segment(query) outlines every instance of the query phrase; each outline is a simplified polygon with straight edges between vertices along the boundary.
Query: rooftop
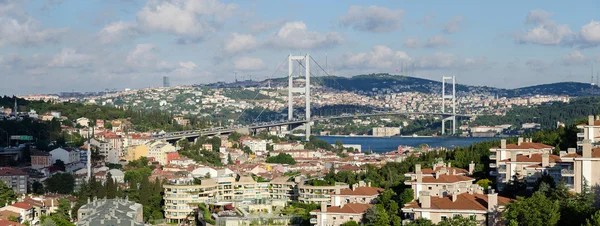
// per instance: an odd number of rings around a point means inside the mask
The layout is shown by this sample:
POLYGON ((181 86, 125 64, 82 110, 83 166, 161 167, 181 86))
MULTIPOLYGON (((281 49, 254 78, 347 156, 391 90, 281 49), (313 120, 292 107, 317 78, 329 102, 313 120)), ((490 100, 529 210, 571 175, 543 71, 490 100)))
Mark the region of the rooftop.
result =
POLYGON ((338 195, 353 196, 371 196, 378 195, 382 193, 383 193, 384 189, 380 188, 372 187, 358 187, 353 190, 354 189, 346 189, 340 190, 340 194, 338 195))
POLYGON ((0 167, 0 176, 4 176, 21 175, 27 175, 27 173, 20 170, 14 169, 15 168, 5 167, 0 167))
MULTIPOLYGON (((475 194, 463 193, 458 195, 456 201, 452 201, 452 195, 444 197, 431 197, 431 209, 444 210, 465 210, 486 211, 488 204, 488 194, 475 194)), ((514 201, 514 199, 498 196, 498 206, 504 206, 509 203, 514 201)), ((407 203, 403 209, 417 208, 421 208, 420 202, 412 201, 414 202, 407 203)))
MULTIPOLYGON (((331 213, 337 213, 356 214, 360 214, 364 213, 370 208, 374 205, 370 204, 350 203, 342 206, 341 207, 337 206, 327 208, 326 212, 331 213)), ((321 212, 320 210, 316 210, 312 212, 321 212)))

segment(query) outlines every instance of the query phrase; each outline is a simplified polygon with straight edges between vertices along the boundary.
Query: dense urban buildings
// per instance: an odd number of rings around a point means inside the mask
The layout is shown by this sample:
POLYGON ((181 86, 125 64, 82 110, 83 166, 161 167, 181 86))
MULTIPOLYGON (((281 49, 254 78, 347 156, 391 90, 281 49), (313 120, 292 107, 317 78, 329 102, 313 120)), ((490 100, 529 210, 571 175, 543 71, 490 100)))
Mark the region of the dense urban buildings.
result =
POLYGON ((125 199, 95 199, 84 206, 80 207, 77 213, 79 221, 77 222, 77 226, 111 225, 118 226, 145 226, 143 218, 143 206, 137 203, 129 201, 125 199))

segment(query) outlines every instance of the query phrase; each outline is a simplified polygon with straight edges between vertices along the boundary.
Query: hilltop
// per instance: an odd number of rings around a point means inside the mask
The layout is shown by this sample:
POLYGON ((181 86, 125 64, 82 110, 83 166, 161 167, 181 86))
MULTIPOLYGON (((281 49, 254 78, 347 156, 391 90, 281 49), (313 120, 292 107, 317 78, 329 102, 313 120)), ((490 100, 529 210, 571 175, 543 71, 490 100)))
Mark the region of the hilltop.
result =
MULTIPOLYGON (((315 85, 321 85, 333 89, 363 93, 376 92, 387 90, 395 92, 418 92, 427 93, 440 92, 441 88, 441 81, 432 80, 414 77, 399 75, 393 75, 385 73, 377 73, 379 74, 356 75, 351 77, 331 76, 320 76, 311 78, 311 83, 315 85)), ((581 96, 593 96, 600 95, 600 88, 593 86, 588 83, 572 82, 560 82, 556 83, 544 84, 511 89, 508 89, 485 86, 475 86, 460 84, 456 85, 457 92, 462 92, 497 95, 501 97, 529 96, 538 95, 558 95, 581 96)), ((216 83, 205 85, 211 87, 240 87, 244 85, 258 86, 267 84, 270 80, 262 81, 247 81, 232 83, 216 83)), ((287 86, 287 78, 278 78, 270 79, 271 85, 276 86, 287 86)))

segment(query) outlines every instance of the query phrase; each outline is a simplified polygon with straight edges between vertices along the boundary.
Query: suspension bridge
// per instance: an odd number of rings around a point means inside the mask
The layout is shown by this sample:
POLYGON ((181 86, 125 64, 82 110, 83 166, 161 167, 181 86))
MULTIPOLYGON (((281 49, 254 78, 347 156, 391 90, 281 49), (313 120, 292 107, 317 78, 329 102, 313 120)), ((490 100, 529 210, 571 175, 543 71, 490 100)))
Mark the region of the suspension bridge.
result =
MULTIPOLYGON (((442 76, 442 94, 441 92, 442 103, 440 112, 420 112, 398 111, 381 111, 369 113, 361 113, 336 115, 321 117, 319 116, 315 117, 311 115, 311 77, 318 80, 320 78, 313 75, 311 71, 311 62, 315 63, 327 76, 332 76, 308 54, 301 56, 295 56, 290 54, 286 59, 273 74, 277 73, 287 60, 288 66, 288 109, 287 120, 256 123, 242 126, 233 126, 181 131, 155 135, 152 138, 170 141, 174 141, 182 139, 193 139, 202 136, 206 136, 223 135, 235 132, 249 134, 259 129, 266 129, 277 128, 280 132, 282 127, 295 128, 302 127, 305 132, 305 139, 308 140, 311 134, 311 123, 318 121, 347 118, 365 117, 391 115, 434 115, 441 116, 442 120, 442 136, 446 133, 445 123, 449 121, 452 122, 451 134, 455 134, 456 130, 456 121, 457 117, 461 117, 466 118, 476 116, 472 114, 456 114, 456 76, 442 76), (304 98, 304 118, 294 118, 294 98, 297 93, 299 97, 304 98), (451 90, 447 90, 447 81, 450 81, 451 90), (305 72, 303 77, 299 69, 304 69, 305 72), (446 108, 446 101, 452 107, 446 108), (305 82, 298 82, 302 77, 305 82), (294 67, 296 62, 299 67, 294 67)), ((243 110, 237 118, 238 120, 243 114, 243 110)), ((264 112, 264 108, 257 118, 264 112)))

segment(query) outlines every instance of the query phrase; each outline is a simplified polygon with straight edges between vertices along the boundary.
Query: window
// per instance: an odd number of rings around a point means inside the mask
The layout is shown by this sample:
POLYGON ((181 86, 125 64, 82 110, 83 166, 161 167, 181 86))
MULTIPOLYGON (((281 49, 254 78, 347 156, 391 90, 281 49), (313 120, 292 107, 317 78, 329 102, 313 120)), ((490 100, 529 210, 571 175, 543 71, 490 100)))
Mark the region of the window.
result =
POLYGON ((476 216, 474 215, 470 215, 469 218, 471 220, 476 220, 476 216))
POLYGON ((441 216, 441 220, 443 221, 447 221, 448 220, 447 216, 441 216))

